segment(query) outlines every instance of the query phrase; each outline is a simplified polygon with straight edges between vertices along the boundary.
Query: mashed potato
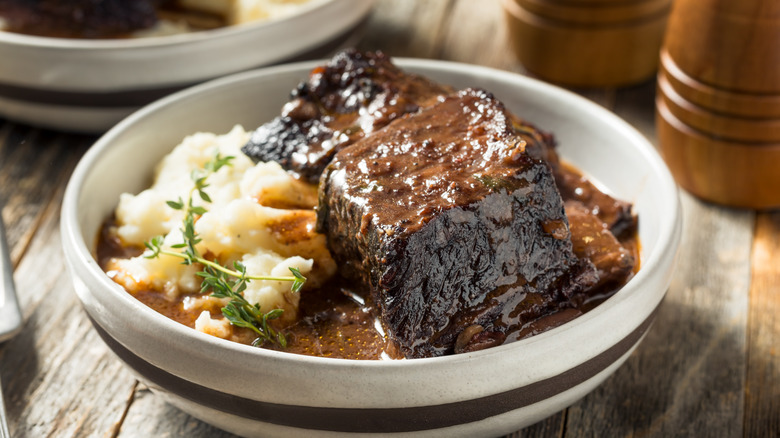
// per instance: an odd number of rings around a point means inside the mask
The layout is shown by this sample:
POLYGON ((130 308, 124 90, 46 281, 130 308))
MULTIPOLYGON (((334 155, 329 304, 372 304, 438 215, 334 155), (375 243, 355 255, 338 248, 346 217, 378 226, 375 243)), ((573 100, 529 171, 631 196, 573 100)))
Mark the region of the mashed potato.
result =
POLYGON ((179 13, 172 13, 162 14, 161 18, 154 27, 135 32, 133 36, 139 37, 162 36, 188 32, 199 29, 206 29, 215 27, 215 23, 206 18, 211 15, 212 20, 218 17, 220 25, 238 25, 252 22, 277 20, 298 13, 304 7, 318 3, 323 3, 332 0, 179 0, 174 3, 178 8, 179 13), (207 13, 206 17, 202 13, 207 13))
POLYGON ((308 3, 313 0, 178 0, 177 3, 185 9, 205 12, 221 16, 225 18, 228 24, 239 24, 254 21, 274 19, 290 15, 298 11, 303 4, 308 3))
MULTIPOLYGON (((254 163, 239 150, 250 136, 239 125, 225 135, 199 133, 188 137, 160 162, 151 187, 137 194, 122 194, 115 212, 116 227, 112 230, 125 246, 139 246, 159 235, 164 236, 163 249, 179 252, 173 245, 183 242, 181 229, 184 212, 167 206, 167 201, 187 200, 194 185, 190 175, 194 169, 200 169, 218 153, 234 157, 229 166, 224 166, 208 177, 208 186, 205 190, 212 202, 207 202, 194 194, 194 204, 204 206, 208 211, 196 219, 195 230, 201 240, 196 247, 199 253, 216 256, 223 265, 232 267, 234 261, 242 261, 250 275, 290 276, 289 267, 297 268, 308 280, 307 287, 320 285, 335 273, 335 265, 327 249, 325 237, 313 230, 316 217, 313 208, 317 201, 316 188, 297 180, 275 163, 254 163)), ((164 292, 171 301, 183 294, 199 293, 201 279, 195 275, 201 268, 182 264, 180 258, 164 255, 150 260, 141 256, 128 259, 114 259, 109 263, 108 270, 113 279, 131 293, 151 289, 164 292)), ((244 294, 248 302, 259 304, 263 312, 278 308, 284 310, 283 321, 289 322, 295 320, 300 294, 290 292, 290 281, 250 281, 244 294)), ((229 333, 222 322, 216 322, 203 313, 195 326, 202 331, 224 337, 229 333)), ((204 309, 214 304, 197 301, 204 309)))

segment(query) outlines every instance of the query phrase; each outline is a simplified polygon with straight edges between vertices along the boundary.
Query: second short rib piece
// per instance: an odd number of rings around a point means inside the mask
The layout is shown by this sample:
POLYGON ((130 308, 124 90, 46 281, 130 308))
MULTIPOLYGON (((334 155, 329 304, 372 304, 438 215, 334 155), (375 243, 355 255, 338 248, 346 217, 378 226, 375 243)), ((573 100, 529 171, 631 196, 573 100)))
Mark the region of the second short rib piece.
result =
POLYGON ((310 182, 317 183, 323 170, 337 151, 385 126, 402 115, 418 111, 422 107, 430 106, 438 101, 439 97, 453 92, 451 88, 431 81, 421 76, 405 72, 392 64, 390 57, 381 52, 361 52, 351 49, 339 53, 325 65, 314 69, 306 82, 301 82, 291 95, 291 99, 283 108, 280 116, 258 128, 243 149, 244 153, 255 161, 276 161, 286 169, 297 173, 310 182))
POLYGON ((448 97, 434 106, 396 120, 393 124, 338 152, 322 178, 317 227, 327 234, 332 253, 345 275, 370 287, 372 299, 389 337, 396 342, 406 357, 427 357, 486 348, 503 342, 539 316, 572 306, 569 298, 596 282, 594 265, 574 255, 563 204, 548 165, 529 154, 524 140, 517 136, 504 106, 486 91, 468 89, 448 97))
POLYGON ((622 245, 609 229, 608 224, 604 223, 593 211, 580 202, 568 200, 564 202, 566 214, 570 225, 571 237, 575 254, 579 257, 588 259, 596 268, 598 275, 598 283, 589 291, 589 294, 608 293, 623 285, 633 275, 637 262, 630 250, 622 245))

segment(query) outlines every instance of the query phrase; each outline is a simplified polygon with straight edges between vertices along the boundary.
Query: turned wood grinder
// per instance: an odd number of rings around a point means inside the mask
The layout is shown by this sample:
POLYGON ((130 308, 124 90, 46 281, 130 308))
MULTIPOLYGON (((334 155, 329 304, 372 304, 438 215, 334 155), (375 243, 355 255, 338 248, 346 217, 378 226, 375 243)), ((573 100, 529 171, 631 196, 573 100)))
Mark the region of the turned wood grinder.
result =
POLYGON ((780 207, 780 0, 676 0, 669 18, 667 31, 661 52, 656 103, 658 135, 662 154, 680 186, 702 199, 730 206, 763 209, 780 207))
POLYGON ((661 45, 672 0, 503 0, 512 46, 519 60, 530 73, 544 80, 564 85, 578 87, 601 87, 624 86, 648 80, 656 74, 658 63, 658 52, 661 45))

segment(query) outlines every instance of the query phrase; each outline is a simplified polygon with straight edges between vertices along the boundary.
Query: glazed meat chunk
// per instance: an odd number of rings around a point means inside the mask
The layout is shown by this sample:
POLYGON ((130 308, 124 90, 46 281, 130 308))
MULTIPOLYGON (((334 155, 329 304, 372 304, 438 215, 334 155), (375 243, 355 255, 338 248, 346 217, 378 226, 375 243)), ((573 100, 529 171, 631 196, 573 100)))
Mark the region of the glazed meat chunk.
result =
POLYGON ((611 291, 626 283, 633 274, 637 262, 633 254, 619 242, 610 230, 608 225, 582 203, 570 200, 565 202, 565 211, 570 224, 570 229, 575 253, 578 257, 590 260, 597 269, 598 283, 587 293, 591 295, 611 291))
POLYGON ((328 64, 314 69, 306 82, 301 82, 291 94, 291 99, 283 108, 280 116, 261 126, 255 132, 242 151, 256 162, 263 161, 275 161, 313 183, 317 182, 323 170, 337 151, 374 132, 406 113, 412 113, 437 102, 441 96, 452 93, 451 88, 431 81, 421 76, 403 71, 390 62, 390 57, 381 52, 360 52, 353 49, 338 53, 328 64))
POLYGON ((558 187, 564 200, 580 203, 603 222, 614 236, 620 239, 628 238, 636 232, 638 224, 637 218, 632 211, 632 204, 612 197, 596 188, 588 179, 570 167, 560 162, 551 163, 558 187))
POLYGON ((386 331, 406 357, 428 357, 489 347, 504 342, 540 316, 571 307, 572 297, 596 283, 595 267, 586 259, 578 259, 573 252, 565 210, 549 165, 528 153, 528 143, 514 131, 512 118, 498 100, 484 90, 466 89, 414 114, 406 115, 379 131, 339 151, 322 176, 317 227, 326 234, 334 257, 347 277, 367 286, 386 331))

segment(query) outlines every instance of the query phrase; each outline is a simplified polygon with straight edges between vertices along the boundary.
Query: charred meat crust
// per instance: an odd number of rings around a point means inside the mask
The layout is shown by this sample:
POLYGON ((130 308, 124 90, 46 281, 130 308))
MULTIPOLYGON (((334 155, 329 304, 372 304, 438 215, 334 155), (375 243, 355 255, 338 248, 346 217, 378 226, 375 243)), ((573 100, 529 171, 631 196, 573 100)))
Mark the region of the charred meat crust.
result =
MULTIPOLYGON (((317 183, 325 167, 339 150, 380 129, 405 114, 413 113, 434 104, 456 91, 451 87, 436 83, 424 77, 401 70, 391 62, 391 58, 382 52, 360 52, 351 48, 339 53, 325 65, 313 69, 307 81, 303 81, 291 92, 290 101, 283 107, 281 115, 256 129, 243 149, 244 153, 255 161, 274 161, 312 183, 317 183)), ((526 140, 529 154, 554 166, 558 163, 553 136, 541 130, 524 120, 511 115, 512 126, 518 136, 526 140)))
POLYGON ((420 108, 430 106, 453 91, 450 87, 438 84, 420 76, 402 71, 391 62, 389 57, 381 52, 361 52, 351 49, 340 52, 326 65, 313 69, 307 81, 302 82, 291 92, 291 99, 284 107, 280 116, 258 128, 242 151, 255 161, 276 161, 286 169, 297 173, 303 178, 313 183, 318 182, 321 173, 337 151, 383 127, 404 114, 417 112, 420 108))
MULTIPOLYGON (((472 343, 494 345, 543 314, 570 306, 570 297, 596 283, 595 267, 586 259, 577 259, 572 249, 564 207, 548 165, 530 154, 525 140, 516 134, 512 118, 490 93, 469 88, 417 113, 406 115, 386 128, 338 152, 322 177, 317 227, 327 234, 334 257, 352 279, 371 286, 371 295, 389 334, 407 357, 426 357, 453 353, 458 336, 470 327, 479 326, 472 343)), ((476 349, 467 338, 458 348, 466 351, 476 349)))

